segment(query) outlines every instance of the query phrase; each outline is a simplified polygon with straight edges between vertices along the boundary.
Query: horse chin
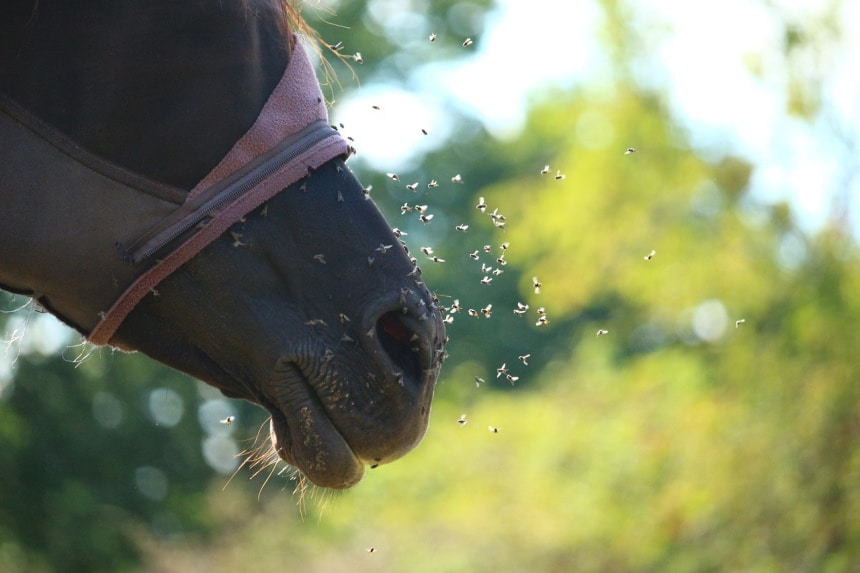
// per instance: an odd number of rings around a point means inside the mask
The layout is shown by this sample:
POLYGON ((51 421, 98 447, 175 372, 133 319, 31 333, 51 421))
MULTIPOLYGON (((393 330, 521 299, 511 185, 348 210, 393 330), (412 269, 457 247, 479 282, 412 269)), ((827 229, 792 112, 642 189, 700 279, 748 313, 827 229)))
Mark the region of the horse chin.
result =
POLYGON ((291 364, 286 366, 277 388, 283 388, 274 399, 274 403, 267 406, 271 414, 270 433, 273 448, 279 457, 287 463, 296 467, 315 485, 335 489, 346 489, 358 483, 364 475, 364 463, 354 454, 349 445, 328 416, 307 379, 296 366, 291 364))

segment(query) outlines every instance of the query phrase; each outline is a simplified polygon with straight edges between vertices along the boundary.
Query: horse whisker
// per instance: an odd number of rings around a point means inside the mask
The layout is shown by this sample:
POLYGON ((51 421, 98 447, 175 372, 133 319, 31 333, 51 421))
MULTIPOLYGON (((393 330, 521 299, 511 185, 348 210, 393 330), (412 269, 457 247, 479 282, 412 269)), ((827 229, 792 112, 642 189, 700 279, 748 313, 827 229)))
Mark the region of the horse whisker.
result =
MULTIPOLYGON (((263 482, 258 492, 257 500, 260 501, 261 499, 263 490, 268 483, 274 473, 277 467, 277 463, 276 461, 272 463, 271 462, 270 467, 272 468, 265 480, 263 482)), ((256 475, 261 472, 258 472, 253 475, 256 475)), ((265 468, 261 468, 261 471, 265 468)))

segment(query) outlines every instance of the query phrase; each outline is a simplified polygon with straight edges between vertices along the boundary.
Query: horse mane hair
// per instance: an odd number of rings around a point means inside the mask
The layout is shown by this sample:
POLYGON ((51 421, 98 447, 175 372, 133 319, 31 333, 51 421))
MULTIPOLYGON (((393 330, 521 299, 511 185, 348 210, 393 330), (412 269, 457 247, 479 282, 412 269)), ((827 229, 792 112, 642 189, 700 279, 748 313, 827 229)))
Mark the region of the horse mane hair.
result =
MULTIPOLYGON (((326 58, 324 50, 332 54, 349 69, 354 79, 357 79, 357 75, 349 61, 349 57, 345 55, 323 40, 322 35, 305 20, 302 14, 302 7, 305 0, 279 0, 284 16, 283 26, 290 43, 290 50, 293 50, 294 37, 293 33, 301 34, 310 44, 310 49, 316 54, 320 61, 324 71, 326 84, 340 86, 335 69, 326 58)), ((331 15, 335 15, 332 10, 331 15)))

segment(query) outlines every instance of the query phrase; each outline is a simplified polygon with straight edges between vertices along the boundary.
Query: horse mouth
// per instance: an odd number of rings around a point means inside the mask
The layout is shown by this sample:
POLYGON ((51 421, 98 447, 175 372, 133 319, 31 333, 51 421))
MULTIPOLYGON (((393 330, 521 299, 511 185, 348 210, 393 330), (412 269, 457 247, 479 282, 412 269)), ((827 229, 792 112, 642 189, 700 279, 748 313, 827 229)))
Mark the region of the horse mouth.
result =
POLYGON ((349 377, 332 364, 340 361, 334 358, 328 366, 307 367, 292 361, 283 361, 277 368, 277 382, 267 394, 271 402, 263 405, 271 412, 270 435, 274 450, 281 459, 297 468, 316 485, 336 489, 349 488, 362 479, 366 463, 372 467, 395 460, 414 448, 424 435, 429 419, 429 409, 439 365, 437 348, 441 348, 440 326, 430 314, 411 312, 403 306, 379 305, 364 326, 371 325, 360 344, 366 374, 349 377))
POLYGON ((310 383, 297 366, 292 363, 285 365, 284 380, 289 390, 284 398, 276 405, 270 404, 266 406, 271 415, 270 434, 273 449, 282 460, 298 469, 316 485, 334 489, 343 489, 351 487, 360 481, 364 473, 364 463, 355 455, 347 442, 328 415, 310 383))

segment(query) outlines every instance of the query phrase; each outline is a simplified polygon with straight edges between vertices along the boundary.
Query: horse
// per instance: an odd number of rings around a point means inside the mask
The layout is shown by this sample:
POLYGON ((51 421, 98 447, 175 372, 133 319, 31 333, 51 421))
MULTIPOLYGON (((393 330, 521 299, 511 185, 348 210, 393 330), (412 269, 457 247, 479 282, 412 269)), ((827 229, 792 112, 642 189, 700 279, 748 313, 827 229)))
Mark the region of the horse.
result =
POLYGON ((17 0, 7 3, 0 24, 0 288, 28 296, 93 343, 141 353, 218 388, 225 396, 253 401, 269 412, 272 451, 318 486, 341 489, 355 485, 369 467, 396 460, 417 445, 425 433, 446 340, 441 314, 417 267, 347 164, 349 145, 328 122, 326 106, 294 8, 280 0, 115 0, 104 2, 62 0, 17 0))

